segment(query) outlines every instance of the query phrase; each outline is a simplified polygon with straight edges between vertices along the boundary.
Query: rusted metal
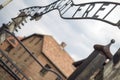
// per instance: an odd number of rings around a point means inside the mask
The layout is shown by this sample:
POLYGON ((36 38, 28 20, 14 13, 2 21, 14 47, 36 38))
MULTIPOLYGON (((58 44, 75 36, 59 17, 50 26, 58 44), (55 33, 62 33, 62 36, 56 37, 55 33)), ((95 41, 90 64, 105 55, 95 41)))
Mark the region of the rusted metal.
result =
POLYGON ((106 58, 111 59, 113 58, 113 56, 111 52, 110 51, 110 47, 114 42, 115 44, 115 40, 113 38, 110 43, 107 45, 106 46, 102 45, 97 45, 99 44, 94 45, 94 49, 97 50, 101 51, 105 54, 102 54, 106 56, 106 58))
POLYGON ((120 47, 113 57, 113 62, 114 66, 119 63, 117 62, 120 62, 120 47))
POLYGON ((67 79, 70 80, 89 80, 89 79, 94 73, 95 72, 102 68, 104 63, 106 59, 107 58, 103 55, 101 55, 102 52, 96 50, 94 51, 93 51, 91 55, 87 57, 89 58, 85 59, 86 60, 82 62, 73 73, 74 74, 70 74, 72 75, 67 79), (95 66, 92 66, 93 65, 95 66))
POLYGON ((114 26, 118 26, 116 27, 120 28, 120 21, 119 19, 115 21, 108 19, 106 18, 112 17, 113 19, 113 15, 110 14, 114 13, 116 8, 120 6, 120 3, 114 2, 109 2, 109 1, 107 2, 103 1, 93 2, 78 4, 74 4, 73 0, 58 0, 48 5, 44 6, 36 6, 30 7, 23 9, 20 10, 20 12, 25 12, 25 14, 33 18, 31 20, 37 19, 38 21, 40 17, 41 18, 42 15, 49 13, 49 12, 54 10, 58 10, 60 14, 60 17, 64 19, 88 19, 99 20, 105 22, 114 26), (110 8, 107 12, 105 9, 107 9, 109 7, 110 8), (106 14, 101 14, 98 12, 102 12, 106 14), (100 4, 101 6, 97 8, 96 6, 99 6, 100 4), (67 15, 71 12, 69 11, 72 11, 70 15, 67 15), (114 5, 112 6, 109 5, 114 5))
POLYGON ((113 58, 111 52, 110 53, 110 48, 111 44, 112 44, 116 41, 112 39, 110 43, 107 45, 106 46, 102 45, 97 45, 99 44, 95 45, 94 46, 94 50, 87 58, 77 62, 73 63, 77 68, 73 74, 67 79, 70 80, 89 80, 90 77, 95 73, 97 72, 95 71, 99 71, 102 67, 103 69, 104 64, 107 59, 112 59, 113 58), (97 67, 93 67, 93 65, 95 66, 97 67), (87 70, 90 72, 85 71, 87 70), (99 58, 100 57, 102 58, 99 58))
POLYGON ((78 61, 73 63, 73 64, 75 67, 79 67, 86 59, 85 59, 78 61))

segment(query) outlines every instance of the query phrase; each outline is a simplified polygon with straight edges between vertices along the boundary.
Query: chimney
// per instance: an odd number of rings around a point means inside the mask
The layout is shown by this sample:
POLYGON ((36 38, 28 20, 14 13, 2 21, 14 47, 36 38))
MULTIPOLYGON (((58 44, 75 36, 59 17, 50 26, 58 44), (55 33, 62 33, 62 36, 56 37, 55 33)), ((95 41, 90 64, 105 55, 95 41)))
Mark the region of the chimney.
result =
POLYGON ((62 43, 60 45, 62 49, 63 49, 68 45, 64 42, 60 42, 62 43))

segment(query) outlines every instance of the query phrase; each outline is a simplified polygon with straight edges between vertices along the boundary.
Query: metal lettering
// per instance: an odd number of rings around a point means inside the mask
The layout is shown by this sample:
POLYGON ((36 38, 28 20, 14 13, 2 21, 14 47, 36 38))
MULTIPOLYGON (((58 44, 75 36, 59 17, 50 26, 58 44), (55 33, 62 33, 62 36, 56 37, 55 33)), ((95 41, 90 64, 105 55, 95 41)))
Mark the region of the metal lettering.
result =
POLYGON ((94 8, 95 4, 90 4, 86 11, 85 12, 82 17, 88 17, 89 12, 94 8))
POLYGON ((105 10, 104 6, 108 6, 110 4, 108 3, 103 3, 103 4, 93 16, 93 18, 98 18, 100 16, 98 15, 97 15, 99 11, 104 11, 105 10))
POLYGON ((86 5, 81 5, 76 11, 73 15, 72 18, 74 18, 76 14, 82 10, 81 7, 84 7, 86 5))
POLYGON ((117 6, 117 4, 115 4, 115 6, 105 15, 103 19, 105 19, 117 6))
POLYGON ((65 14, 73 5, 71 4, 61 15, 65 14))
POLYGON ((43 12, 43 13, 47 13, 45 12, 49 11, 49 7, 51 6, 46 6, 43 12))
POLYGON ((73 5, 72 1, 70 0, 71 1, 67 1, 69 2, 65 4, 63 9, 61 11, 61 15, 62 15, 68 11, 73 5), (62 13, 62 11, 63 11, 63 12, 62 13))
POLYGON ((56 4, 58 3, 54 3, 50 5, 45 7, 45 8, 43 12, 44 13, 52 10, 56 8, 56 4))
POLYGON ((58 8, 60 11, 64 10, 68 5, 72 3, 71 0, 69 0, 69 1, 65 3, 65 4, 58 8))
POLYGON ((51 10, 56 8, 57 3, 55 3, 49 6, 51 7, 49 9, 51 10))
POLYGON ((59 8, 61 7, 69 1, 71 0, 60 0, 57 4, 57 9, 61 9, 59 8))
POLYGON ((120 8, 116 6, 120 6, 120 3, 114 2, 94 2, 79 4, 74 4, 72 0, 57 0, 59 1, 55 1, 55 2, 50 4, 46 6, 36 6, 20 10, 20 12, 24 12, 26 15, 31 16, 35 14, 35 13, 39 13, 41 16, 51 11, 56 9, 60 12, 60 16, 65 19, 91 19, 98 20, 111 24, 111 25, 118 26, 119 22, 118 23, 119 19, 117 22, 117 18, 116 21, 114 21, 106 20, 108 16, 110 17, 112 17, 108 15, 113 14, 111 13, 115 11, 113 10, 117 8, 115 7, 120 8), (101 5, 98 9, 96 7, 97 5, 101 5), (75 11, 71 13, 73 14, 69 13, 66 13, 71 11, 73 11, 75 11), (97 11, 95 12, 94 13, 94 9, 97 9, 97 11), (104 15, 99 13, 104 12, 104 15), (114 7, 111 8, 110 4, 111 5, 114 7), (70 16, 67 16, 67 14, 70 14, 70 16), (107 7, 109 7, 110 5, 110 8, 107 9, 107 7), (90 13, 90 17, 89 15, 90 13), (73 9, 75 10, 72 10, 73 9))

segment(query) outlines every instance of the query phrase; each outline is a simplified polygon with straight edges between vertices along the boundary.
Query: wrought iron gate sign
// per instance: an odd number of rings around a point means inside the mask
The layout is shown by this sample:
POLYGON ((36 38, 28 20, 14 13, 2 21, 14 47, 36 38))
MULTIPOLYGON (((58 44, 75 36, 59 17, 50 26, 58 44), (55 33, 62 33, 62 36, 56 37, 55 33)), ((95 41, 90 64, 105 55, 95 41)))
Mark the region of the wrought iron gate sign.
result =
POLYGON ((115 16, 120 14, 120 11, 117 10, 120 10, 120 3, 114 2, 94 2, 79 4, 74 4, 72 0, 59 0, 57 1, 52 3, 46 6, 35 6, 27 8, 20 10, 20 12, 24 12, 27 16, 31 16, 31 17, 35 18, 39 16, 41 16, 53 10, 57 10, 56 9, 59 11, 60 15, 63 19, 91 19, 98 20, 108 23, 112 25, 117 26, 119 27, 120 25, 120 15, 119 18, 115 16))

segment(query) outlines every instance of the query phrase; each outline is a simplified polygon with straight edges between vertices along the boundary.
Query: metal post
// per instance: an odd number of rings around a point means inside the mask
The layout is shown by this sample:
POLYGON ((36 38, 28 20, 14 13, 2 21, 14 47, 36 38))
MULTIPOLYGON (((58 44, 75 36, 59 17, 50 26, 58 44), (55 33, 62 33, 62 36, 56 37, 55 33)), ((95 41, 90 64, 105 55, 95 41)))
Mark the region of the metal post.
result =
POLYGON ((0 9, 4 8, 5 6, 9 4, 12 0, 6 0, 4 3, 0 4, 0 9))

